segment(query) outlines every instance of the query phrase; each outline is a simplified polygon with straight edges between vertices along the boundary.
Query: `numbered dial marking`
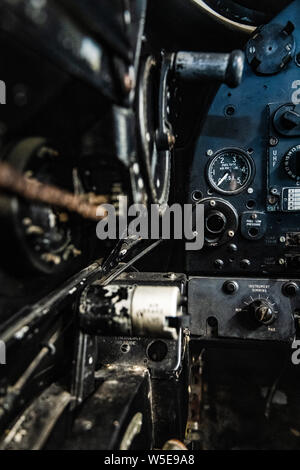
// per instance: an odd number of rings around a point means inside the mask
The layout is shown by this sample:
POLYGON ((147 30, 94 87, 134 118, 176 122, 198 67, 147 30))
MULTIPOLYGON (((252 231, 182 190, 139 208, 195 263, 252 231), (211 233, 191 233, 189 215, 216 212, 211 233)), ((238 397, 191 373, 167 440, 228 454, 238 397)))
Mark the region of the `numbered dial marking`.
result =
POLYGON ((209 183, 213 189, 220 193, 227 194, 236 194, 244 190, 248 185, 252 177, 253 170, 252 169, 253 164, 252 163, 249 156, 244 151, 237 149, 226 149, 217 153, 209 164, 207 174, 209 183))
POLYGON ((297 146, 292 147, 287 153, 284 158, 284 164, 285 170, 290 178, 295 179, 298 183, 300 180, 300 145, 295 145, 297 146))

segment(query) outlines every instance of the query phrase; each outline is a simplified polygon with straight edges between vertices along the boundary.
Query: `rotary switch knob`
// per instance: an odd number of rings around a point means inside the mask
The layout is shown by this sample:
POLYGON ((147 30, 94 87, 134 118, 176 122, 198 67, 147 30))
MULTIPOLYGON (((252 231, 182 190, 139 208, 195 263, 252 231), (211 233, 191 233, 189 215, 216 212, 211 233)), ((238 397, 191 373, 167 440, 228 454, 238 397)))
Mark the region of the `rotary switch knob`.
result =
POLYGON ((291 103, 286 103, 278 108, 273 117, 273 123, 275 128, 278 133, 282 135, 291 137, 295 137, 300 135, 300 105, 296 105, 291 103))
POLYGON ((273 307, 267 300, 263 299, 257 299, 252 302, 248 307, 249 308, 249 312, 254 319, 261 324, 266 325, 267 325, 273 322, 275 318, 275 313, 273 309, 273 307))
POLYGON ((284 158, 284 162, 285 170, 290 178, 295 179, 293 180, 299 181, 300 179, 300 145, 295 145, 297 146, 292 147, 287 153, 284 158))

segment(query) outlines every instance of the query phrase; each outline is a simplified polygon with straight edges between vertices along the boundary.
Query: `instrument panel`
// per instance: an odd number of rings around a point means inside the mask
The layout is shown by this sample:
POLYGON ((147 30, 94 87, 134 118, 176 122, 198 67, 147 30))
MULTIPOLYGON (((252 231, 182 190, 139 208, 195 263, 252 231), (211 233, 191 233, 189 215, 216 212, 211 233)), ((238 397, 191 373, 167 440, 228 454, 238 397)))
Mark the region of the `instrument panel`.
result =
POLYGON ((211 105, 196 142, 189 184, 189 200, 196 204, 205 204, 205 247, 198 252, 187 252, 187 271, 192 274, 212 275, 216 274, 253 275, 294 275, 300 270, 300 115, 299 82, 300 55, 296 50, 300 40, 299 26, 300 6, 293 3, 269 24, 257 29, 245 47, 247 60, 242 84, 237 89, 230 89, 226 84, 220 87, 211 105))

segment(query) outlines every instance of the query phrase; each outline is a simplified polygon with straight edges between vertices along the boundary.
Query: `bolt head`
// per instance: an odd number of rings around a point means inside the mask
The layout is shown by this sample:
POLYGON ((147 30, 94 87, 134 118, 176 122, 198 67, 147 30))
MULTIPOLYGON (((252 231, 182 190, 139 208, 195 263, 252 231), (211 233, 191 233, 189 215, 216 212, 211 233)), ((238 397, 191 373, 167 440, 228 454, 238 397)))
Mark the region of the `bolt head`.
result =
POLYGON ((176 278, 176 274, 174 273, 168 273, 168 278, 172 280, 174 280, 176 278))
POLYGON ((130 74, 126 74, 124 77, 124 86, 126 91, 129 92, 134 88, 134 81, 130 74))
POLYGON ((272 135, 269 139, 269 145, 272 146, 272 147, 277 145, 278 143, 278 138, 277 138, 273 136, 272 135))
POLYGON ((168 133, 168 141, 169 147, 171 150, 174 146, 176 142, 176 139, 174 135, 170 133, 168 133))

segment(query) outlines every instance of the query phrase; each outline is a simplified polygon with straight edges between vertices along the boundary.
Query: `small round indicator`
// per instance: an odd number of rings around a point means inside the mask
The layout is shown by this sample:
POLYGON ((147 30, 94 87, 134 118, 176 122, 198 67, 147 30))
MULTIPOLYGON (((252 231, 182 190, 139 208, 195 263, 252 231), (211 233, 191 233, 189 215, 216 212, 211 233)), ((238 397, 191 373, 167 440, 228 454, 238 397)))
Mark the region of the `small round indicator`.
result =
POLYGON ((240 149, 229 148, 219 151, 209 163, 207 174, 209 183, 213 189, 220 193, 227 194, 235 194, 239 193, 245 189, 251 181, 253 172, 253 163, 251 158, 247 153, 240 149))

